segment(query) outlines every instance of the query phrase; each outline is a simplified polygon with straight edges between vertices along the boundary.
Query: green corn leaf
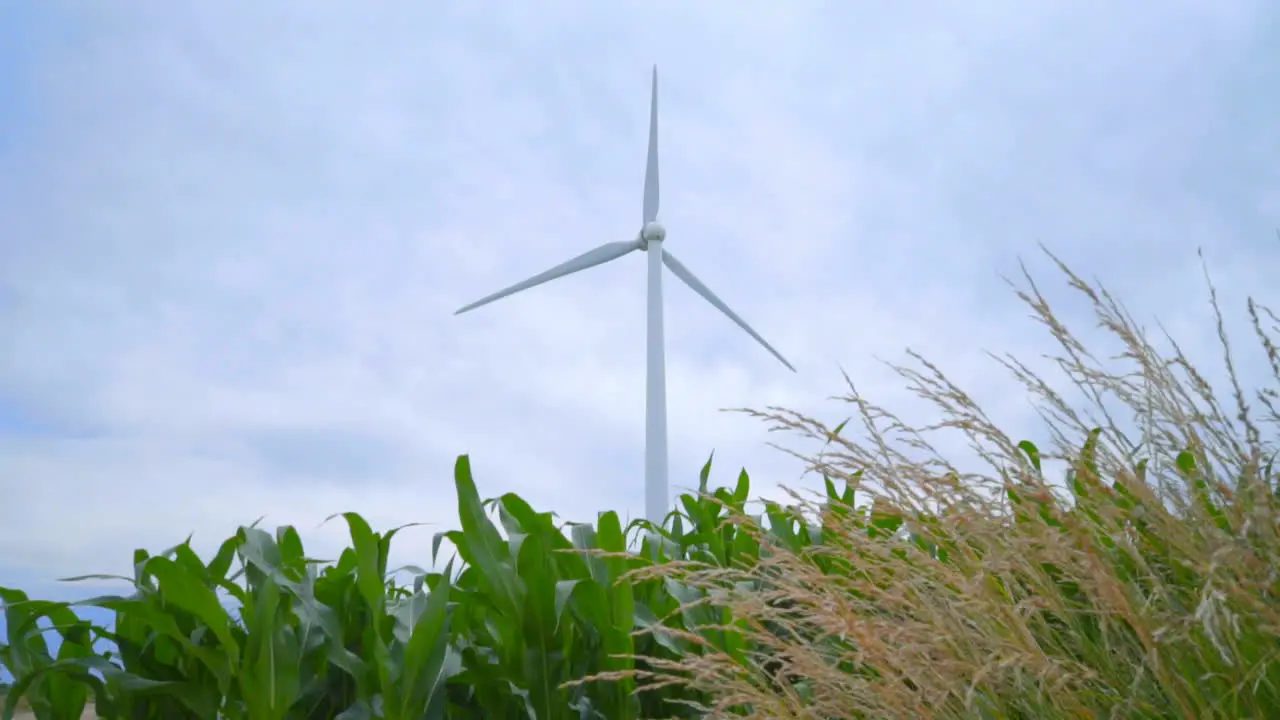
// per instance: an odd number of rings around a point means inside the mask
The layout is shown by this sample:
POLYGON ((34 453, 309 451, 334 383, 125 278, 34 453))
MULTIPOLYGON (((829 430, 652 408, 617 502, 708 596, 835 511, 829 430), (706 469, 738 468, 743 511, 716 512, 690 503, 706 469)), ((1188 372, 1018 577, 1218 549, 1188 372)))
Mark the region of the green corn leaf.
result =
POLYGON ((1027 457, 1036 471, 1042 472, 1041 459, 1041 454, 1035 444, 1027 440, 1023 440, 1016 445, 1027 457))
POLYGON ((496 528, 485 514, 470 471, 469 459, 464 455, 459 457, 455 465, 455 480, 462 531, 457 544, 459 554, 470 564, 478 567, 488 582, 492 583, 497 593, 494 599, 498 604, 500 611, 511 617, 519 617, 523 593, 509 559, 509 552, 496 528))
MULTIPOLYGON (((340 514, 347 522, 352 543, 351 549, 355 558, 356 584, 361 596, 375 615, 381 612, 384 599, 383 573, 386 564, 381 560, 380 540, 364 519, 354 512, 346 512, 340 514)), ((333 515, 325 519, 326 523, 339 515, 333 515)))
POLYGON ((185 567, 163 556, 154 556, 147 561, 147 572, 156 578, 161 599, 165 602, 191 613, 210 629, 220 643, 227 662, 233 666, 238 662, 240 649, 230 630, 230 617, 217 598, 213 590, 185 567))
POLYGON ((739 513, 744 509, 750 493, 750 479, 746 469, 741 469, 737 479, 735 489, 733 495, 734 502, 733 506, 739 513))
POLYGON ((399 683, 400 688, 397 706, 388 714, 388 718, 426 718, 430 720, 444 720, 447 703, 445 687, 448 680, 460 671, 460 660, 449 644, 449 611, 448 601, 450 586, 446 575, 430 593, 414 595, 404 601, 402 607, 407 611, 399 613, 398 626, 403 643, 403 667, 399 683))
POLYGON ((699 475, 699 494, 705 494, 707 491, 708 483, 714 457, 714 451, 712 451, 703 467, 701 469, 699 475))

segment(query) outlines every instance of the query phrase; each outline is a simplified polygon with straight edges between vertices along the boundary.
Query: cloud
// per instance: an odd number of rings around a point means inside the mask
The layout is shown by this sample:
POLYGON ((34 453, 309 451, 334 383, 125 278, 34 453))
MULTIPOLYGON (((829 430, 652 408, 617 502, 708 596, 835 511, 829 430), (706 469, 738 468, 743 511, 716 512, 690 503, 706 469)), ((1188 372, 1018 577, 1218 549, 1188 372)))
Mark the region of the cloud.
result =
MULTIPOLYGON (((761 424, 719 408, 782 404, 838 421, 845 412, 824 399, 840 390, 839 366, 885 403, 923 411, 875 358, 899 358, 907 345, 935 358, 1004 422, 1032 427, 1030 407, 982 352, 1041 353, 1044 343, 999 278, 1044 243, 1082 272, 1102 278, 1142 317, 1160 316, 1195 348, 1212 348, 1195 248, 1202 246, 1229 304, 1276 276, 1277 148, 1264 91, 1275 74, 1276 10, 1264 2, 1164 3, 1159 9, 1088 2, 929 4, 894 9, 842 3, 598 3, 564 2, 431 5, 398 2, 352 8, 238 2, 96 6, 48 3, 39 45, 21 67, 15 114, 0 117, 10 150, 0 154, 0 406, 0 583, 126 569, 132 547, 164 548, 191 533, 206 550, 243 522, 297 523, 319 554, 341 547, 341 526, 315 527, 330 513, 357 509, 380 528, 416 521, 453 526, 452 460, 470 452, 483 495, 518 492, 536 506, 582 521, 607 508, 639 516, 643 497, 643 259, 634 256, 455 318, 455 308, 604 242, 633 238, 639 222, 650 64, 661 65, 663 215, 670 249, 799 368, 794 375, 671 276, 665 282, 672 484, 690 486, 712 448, 723 481, 744 464, 765 490, 799 481, 800 466, 771 449, 761 424)), ((425 562, 433 529, 404 535, 400 559, 425 562)))

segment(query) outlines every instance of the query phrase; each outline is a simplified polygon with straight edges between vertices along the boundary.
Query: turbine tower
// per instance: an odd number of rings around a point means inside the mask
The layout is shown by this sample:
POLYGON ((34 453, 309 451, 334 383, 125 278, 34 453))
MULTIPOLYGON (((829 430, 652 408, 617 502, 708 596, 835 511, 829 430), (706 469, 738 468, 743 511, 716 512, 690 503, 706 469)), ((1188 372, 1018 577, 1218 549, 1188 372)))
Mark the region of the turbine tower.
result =
POLYGON ((657 70, 656 65, 653 70, 648 149, 644 188, 642 226, 635 240, 607 243, 530 278, 460 308, 455 316, 519 292, 576 272, 607 263, 638 250, 646 251, 648 263, 646 413, 645 495, 646 520, 661 526, 668 511, 668 471, 662 283, 662 267, 664 263, 673 274, 739 326, 788 368, 795 371, 790 363, 671 254, 662 247, 667 233, 658 220, 659 204, 657 70))

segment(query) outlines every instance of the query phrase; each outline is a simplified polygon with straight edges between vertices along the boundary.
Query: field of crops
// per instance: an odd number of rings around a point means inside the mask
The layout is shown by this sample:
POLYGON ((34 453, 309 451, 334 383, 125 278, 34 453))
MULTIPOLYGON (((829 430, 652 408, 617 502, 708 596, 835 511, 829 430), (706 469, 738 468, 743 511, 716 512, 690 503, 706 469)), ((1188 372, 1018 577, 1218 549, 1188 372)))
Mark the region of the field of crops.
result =
MULTIPOLYGON (((786 718, 1280 718, 1280 488, 1274 468, 1277 387, 1242 390, 1229 364, 1236 407, 1229 411, 1180 353, 1163 360, 1109 297, 1067 273, 1072 285, 1092 300, 1099 322, 1127 346, 1129 367, 1103 368, 1053 316, 1033 285, 1021 295, 1065 351, 1056 359, 1096 406, 1081 409, 1014 360, 1004 364, 1044 410, 1055 439, 1052 449, 1010 439, 931 363, 897 369, 914 392, 934 402, 940 421, 913 428, 850 389, 853 418, 834 428, 780 408, 759 414, 775 426, 819 443, 819 451, 798 455, 824 480, 825 492, 755 509, 746 472, 728 487, 713 487, 709 460, 697 494, 683 495, 664 528, 621 524, 617 513, 602 513, 593 524, 560 524, 513 494, 483 501, 465 455, 454 466, 459 529, 436 536, 457 552, 439 572, 386 566, 396 529, 377 533, 358 514, 343 514, 351 543, 334 562, 310 559, 295 528, 241 528, 207 559, 184 543, 158 554, 135 552, 132 593, 78 602, 116 613, 111 630, 79 618, 73 605, 31 599, 18 589, 0 588, 9 643, 0 646, 0 666, 14 677, 2 715, 13 718, 20 696, 37 718, 79 718, 88 703, 104 718, 282 720, 387 718, 557 720, 731 717, 786 718), (963 471, 936 454, 925 438, 938 430, 963 433, 988 468, 963 471), (1145 432, 1135 441, 1113 419, 1116 406, 1128 407, 1145 432), (99 654, 91 648, 104 637, 117 649, 99 654), (49 651, 47 632, 62 638, 56 654, 49 651), (1050 460, 1066 474, 1049 478, 1050 460)), ((1275 380, 1280 383, 1276 316, 1250 302, 1250 316, 1275 380)))
MULTIPOLYGON (((295 528, 242 528, 206 563, 184 543, 154 557, 140 550, 135 557, 135 595, 94 598, 81 603, 117 612, 114 633, 78 620, 64 604, 32 601, 15 589, 1 589, 12 641, 0 656, 35 709, 49 708, 55 717, 77 717, 84 702, 94 699, 103 715, 124 717, 389 718, 453 717, 608 718, 657 717, 682 711, 678 701, 706 699, 676 686, 638 694, 636 673, 658 660, 676 660, 705 646, 746 659, 745 641, 723 610, 693 605, 704 594, 669 578, 629 580, 626 573, 672 558, 728 567, 753 563, 761 551, 757 537, 720 520, 729 512, 743 512, 750 489, 743 473, 734 490, 682 498, 682 514, 659 533, 648 533, 642 520, 625 530, 614 513, 603 513, 595 524, 560 527, 512 493, 485 504, 478 493, 465 456, 454 469, 461 530, 438 535, 453 544, 465 570, 420 571, 409 586, 396 585, 386 561, 396 530, 376 534, 356 513, 344 514, 352 544, 335 563, 322 566, 308 559, 295 528), (62 639, 57 659, 50 657, 35 623, 41 617, 51 619, 62 639), (118 656, 100 657, 87 649, 101 635, 118 645, 118 656), (599 674, 615 677, 564 686, 599 674)), ((816 528, 802 532, 780 507, 770 507, 772 540, 798 552, 821 534, 816 528)))

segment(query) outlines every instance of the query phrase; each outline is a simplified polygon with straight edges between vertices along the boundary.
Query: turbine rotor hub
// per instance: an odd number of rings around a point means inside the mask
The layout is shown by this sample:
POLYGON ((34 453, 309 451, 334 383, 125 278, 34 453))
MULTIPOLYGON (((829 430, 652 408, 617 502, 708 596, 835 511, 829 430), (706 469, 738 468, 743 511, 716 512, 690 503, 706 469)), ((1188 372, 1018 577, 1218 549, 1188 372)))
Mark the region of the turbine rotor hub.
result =
POLYGON ((662 224, 656 221, 652 221, 645 224, 640 234, 640 238, 646 245, 650 241, 656 241, 660 242, 665 239, 666 231, 662 224))

